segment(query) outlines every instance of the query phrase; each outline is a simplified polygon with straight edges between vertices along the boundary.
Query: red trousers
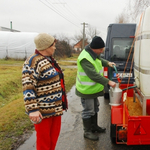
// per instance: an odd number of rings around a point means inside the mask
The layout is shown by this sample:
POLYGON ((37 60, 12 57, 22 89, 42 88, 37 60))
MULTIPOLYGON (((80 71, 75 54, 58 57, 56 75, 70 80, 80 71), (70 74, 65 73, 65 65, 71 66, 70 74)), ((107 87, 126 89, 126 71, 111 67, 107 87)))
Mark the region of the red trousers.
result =
POLYGON ((36 142, 36 146, 37 150, 55 150, 56 144, 60 133, 61 123, 61 116, 56 116, 52 117, 43 119, 41 123, 37 124, 34 124, 36 132, 36 138, 37 136, 36 142))

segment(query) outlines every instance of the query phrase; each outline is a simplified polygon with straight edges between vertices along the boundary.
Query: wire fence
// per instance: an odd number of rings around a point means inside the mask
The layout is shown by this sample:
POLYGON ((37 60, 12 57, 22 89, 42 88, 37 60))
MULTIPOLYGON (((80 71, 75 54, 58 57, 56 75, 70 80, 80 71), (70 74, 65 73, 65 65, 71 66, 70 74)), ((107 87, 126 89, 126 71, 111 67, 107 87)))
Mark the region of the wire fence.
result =
POLYGON ((29 57, 33 52, 34 54, 35 48, 26 48, 26 47, 22 49, 10 49, 6 47, 0 47, 0 59, 6 59, 10 58, 15 59, 24 59, 24 60, 29 57))
POLYGON ((38 34, 39 33, 31 32, 14 32, 0 31, 0 59, 10 58, 17 59, 24 59, 28 57, 33 53, 34 53, 35 49, 34 39, 38 34))

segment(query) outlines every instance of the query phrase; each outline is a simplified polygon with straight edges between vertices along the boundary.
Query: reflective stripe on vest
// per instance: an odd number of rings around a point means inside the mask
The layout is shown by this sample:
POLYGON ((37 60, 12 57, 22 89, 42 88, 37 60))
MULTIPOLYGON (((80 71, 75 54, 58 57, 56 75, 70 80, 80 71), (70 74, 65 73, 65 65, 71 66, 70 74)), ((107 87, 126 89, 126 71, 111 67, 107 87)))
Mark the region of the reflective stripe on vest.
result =
MULTIPOLYGON (((88 85, 95 85, 97 83, 95 82, 84 82, 80 81, 80 80, 77 76, 77 80, 81 83, 79 84, 88 85)), ((82 76, 87 76, 85 72, 79 72, 79 75, 82 76)), ((99 74, 100 72, 100 74, 103 73, 103 70, 100 70, 99 74)))
MULTIPOLYGON (((83 76, 87 76, 85 72, 79 72, 79 75, 83 76)), ((103 73, 103 70, 100 70, 99 72, 100 74, 103 73)))
POLYGON ((97 83, 95 82, 84 82, 80 81, 78 77, 77 76, 77 80, 81 83, 79 84, 86 85, 95 85, 97 83))

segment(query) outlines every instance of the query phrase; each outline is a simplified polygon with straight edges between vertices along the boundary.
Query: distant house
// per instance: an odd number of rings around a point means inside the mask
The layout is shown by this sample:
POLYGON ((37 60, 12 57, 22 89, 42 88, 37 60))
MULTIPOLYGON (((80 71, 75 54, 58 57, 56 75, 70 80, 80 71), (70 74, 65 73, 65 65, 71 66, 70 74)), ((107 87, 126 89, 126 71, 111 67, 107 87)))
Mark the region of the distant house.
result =
MULTIPOLYGON (((80 52, 82 49, 82 39, 74 45, 73 48, 76 52, 80 52)), ((89 44, 86 39, 85 42, 85 46, 89 44)))
POLYGON ((9 28, 3 27, 0 26, 0 31, 5 31, 16 32, 20 32, 20 31, 9 28))

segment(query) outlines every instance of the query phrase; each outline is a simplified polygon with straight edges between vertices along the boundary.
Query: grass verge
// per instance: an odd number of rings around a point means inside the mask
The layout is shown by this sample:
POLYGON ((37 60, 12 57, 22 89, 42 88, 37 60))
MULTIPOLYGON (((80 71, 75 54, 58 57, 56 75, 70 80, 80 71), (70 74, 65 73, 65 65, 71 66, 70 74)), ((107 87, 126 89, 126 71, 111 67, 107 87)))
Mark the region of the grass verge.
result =
MULTIPOLYGON (((28 136, 30 136, 33 130, 34 130, 33 125, 30 121, 28 117, 25 113, 24 103, 23 98, 22 91, 21 78, 21 74, 23 61, 19 61, 11 60, 6 60, 0 60, 0 72, 1 70, 0 79, 0 130, 0 150, 15 150, 26 140, 28 136)), ((64 71, 65 82, 66 92, 68 92, 75 83, 76 73, 77 69, 67 68, 65 68, 64 71)))

